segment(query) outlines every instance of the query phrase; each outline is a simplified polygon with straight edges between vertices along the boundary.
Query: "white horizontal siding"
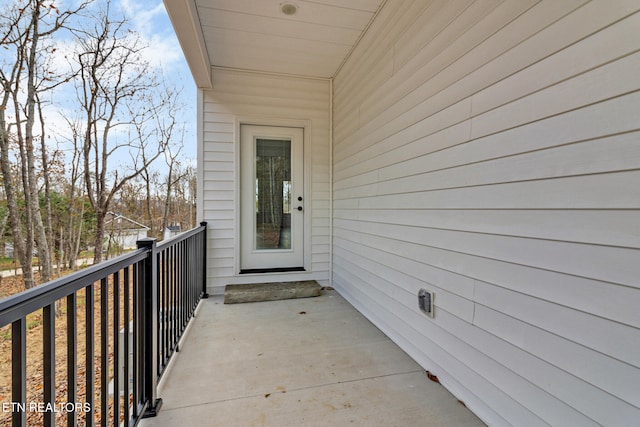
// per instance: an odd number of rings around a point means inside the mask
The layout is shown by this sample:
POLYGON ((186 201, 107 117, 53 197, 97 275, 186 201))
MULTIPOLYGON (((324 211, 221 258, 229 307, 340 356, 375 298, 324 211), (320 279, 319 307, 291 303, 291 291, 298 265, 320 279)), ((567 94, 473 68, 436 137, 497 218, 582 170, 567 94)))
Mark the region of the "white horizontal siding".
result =
POLYGON ((410 1, 389 0, 334 81, 333 213, 333 283, 347 298, 490 425, 634 426, 640 422, 640 262, 640 27, 640 5, 634 0, 606 1, 410 1), (436 316, 432 320, 418 312, 417 293, 421 287, 435 291, 436 316))
POLYGON ((209 225, 208 278, 209 292, 220 293, 226 284, 270 281, 316 279, 325 284, 328 280, 329 258, 329 81, 288 77, 214 69, 213 74, 213 90, 203 92, 202 156, 203 219, 209 225), (307 157, 311 192, 305 205, 311 207, 310 268, 307 273, 295 273, 294 277, 284 274, 264 276, 237 274, 238 256, 237 192, 238 167, 237 160, 238 138, 236 126, 239 120, 254 121, 262 124, 294 122, 310 124, 309 153, 307 157))

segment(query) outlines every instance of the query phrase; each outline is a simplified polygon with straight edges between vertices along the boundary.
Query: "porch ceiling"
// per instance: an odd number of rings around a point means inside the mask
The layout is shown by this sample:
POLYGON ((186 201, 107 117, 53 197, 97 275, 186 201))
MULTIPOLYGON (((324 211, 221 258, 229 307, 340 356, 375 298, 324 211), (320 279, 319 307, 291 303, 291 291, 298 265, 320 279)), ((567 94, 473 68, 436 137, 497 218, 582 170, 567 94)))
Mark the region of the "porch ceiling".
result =
POLYGON ((323 78, 330 78, 335 75, 386 0, 315 0, 311 1, 295 0, 165 0, 165 5, 177 34, 197 85, 201 87, 210 87, 210 66, 323 78), (296 6, 296 12, 290 16, 281 11, 287 3, 296 6))

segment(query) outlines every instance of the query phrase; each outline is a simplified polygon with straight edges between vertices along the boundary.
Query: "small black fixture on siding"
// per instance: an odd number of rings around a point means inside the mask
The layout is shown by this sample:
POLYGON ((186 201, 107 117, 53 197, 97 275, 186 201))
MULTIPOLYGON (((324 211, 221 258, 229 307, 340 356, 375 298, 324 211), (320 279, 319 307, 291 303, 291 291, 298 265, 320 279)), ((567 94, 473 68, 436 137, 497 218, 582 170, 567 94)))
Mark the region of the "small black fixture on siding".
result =
POLYGON ((434 293, 425 289, 420 289, 418 296, 418 301, 420 310, 427 315, 433 318, 434 316, 434 307, 433 303, 434 297, 434 293))

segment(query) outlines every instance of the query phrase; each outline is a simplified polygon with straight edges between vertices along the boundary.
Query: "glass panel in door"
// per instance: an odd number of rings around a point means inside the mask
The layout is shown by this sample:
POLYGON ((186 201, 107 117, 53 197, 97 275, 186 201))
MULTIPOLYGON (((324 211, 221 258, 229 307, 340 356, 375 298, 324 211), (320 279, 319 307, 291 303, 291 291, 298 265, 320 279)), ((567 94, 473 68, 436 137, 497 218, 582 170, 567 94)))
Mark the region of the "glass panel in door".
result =
POLYGON ((256 152, 255 165, 256 176, 255 189, 255 250, 272 250, 291 249, 291 140, 256 139, 255 154, 256 152))

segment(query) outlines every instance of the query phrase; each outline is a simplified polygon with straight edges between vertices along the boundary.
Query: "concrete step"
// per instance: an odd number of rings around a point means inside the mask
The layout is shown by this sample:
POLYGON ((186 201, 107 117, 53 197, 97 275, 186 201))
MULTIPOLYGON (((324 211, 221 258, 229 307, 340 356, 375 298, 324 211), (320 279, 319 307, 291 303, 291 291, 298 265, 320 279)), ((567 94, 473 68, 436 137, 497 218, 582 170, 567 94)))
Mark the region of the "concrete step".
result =
POLYGON ((312 281, 278 282, 251 284, 229 285, 225 286, 224 303, 227 304, 269 301, 300 298, 316 297, 322 295, 322 287, 314 280, 312 281))

